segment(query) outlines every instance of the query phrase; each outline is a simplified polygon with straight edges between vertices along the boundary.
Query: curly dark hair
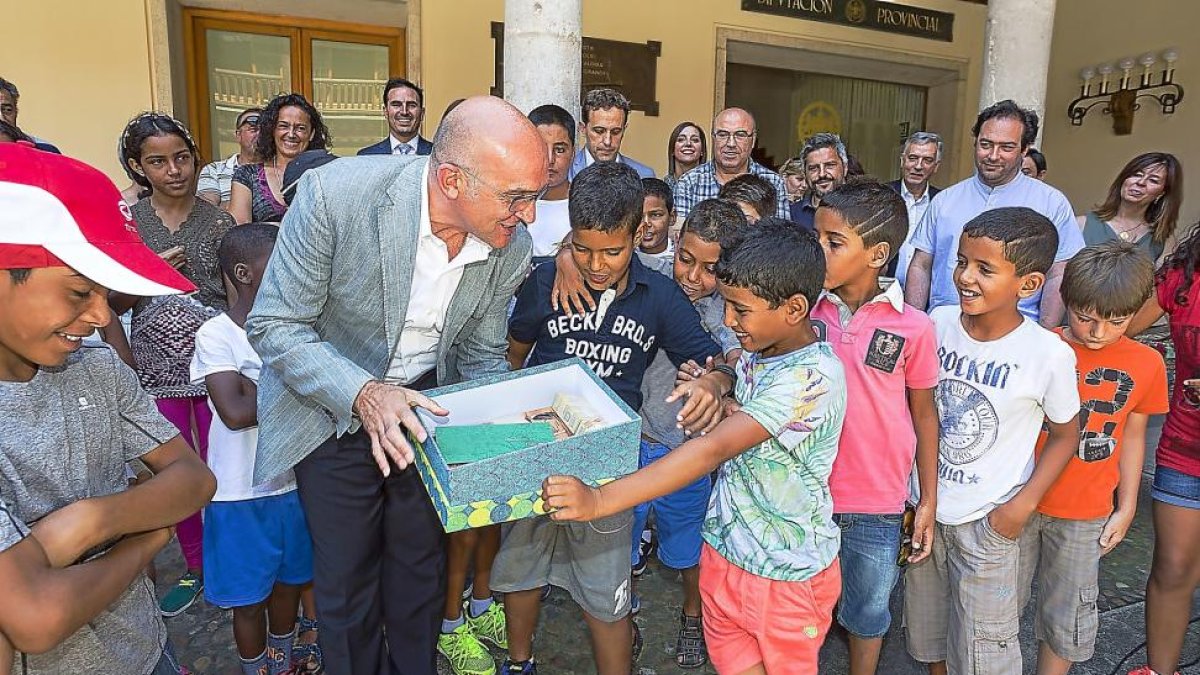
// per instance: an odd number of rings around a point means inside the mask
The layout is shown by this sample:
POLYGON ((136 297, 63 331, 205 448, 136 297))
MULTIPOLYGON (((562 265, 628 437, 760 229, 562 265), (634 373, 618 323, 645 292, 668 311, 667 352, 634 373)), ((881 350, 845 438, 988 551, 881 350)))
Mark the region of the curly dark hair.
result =
POLYGON ((306 150, 319 149, 328 149, 331 144, 332 138, 319 111, 302 95, 298 93, 280 94, 270 100, 264 107, 259 120, 259 133, 256 144, 256 153, 260 161, 267 163, 274 159, 278 153, 275 144, 274 131, 279 119, 280 111, 286 107, 298 107, 309 116, 313 133, 306 150))
POLYGON ((1187 306, 1189 293, 1200 265, 1200 222, 1190 227, 1190 233, 1183 238, 1173 253, 1169 255, 1157 272, 1156 279, 1160 284, 1164 281, 1169 271, 1175 269, 1181 270, 1183 276, 1182 281, 1175 293, 1175 300, 1179 305, 1187 306))

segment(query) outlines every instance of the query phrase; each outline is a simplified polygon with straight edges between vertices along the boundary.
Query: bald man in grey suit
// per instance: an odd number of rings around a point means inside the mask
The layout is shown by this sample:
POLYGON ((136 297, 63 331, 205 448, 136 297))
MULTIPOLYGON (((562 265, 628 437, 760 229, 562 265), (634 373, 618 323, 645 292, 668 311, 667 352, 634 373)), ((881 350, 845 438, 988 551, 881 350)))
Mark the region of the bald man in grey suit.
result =
POLYGON ((533 221, 536 198, 547 182, 548 150, 533 125, 516 109, 499 99, 479 96, 462 103, 440 124, 431 157, 361 157, 341 159, 305 175, 288 213, 247 326, 250 341, 264 362, 259 388, 260 437, 254 477, 259 483, 293 469, 313 540, 316 603, 327 672, 343 675, 394 673, 433 675, 443 599, 444 533, 415 469, 405 431, 425 437, 412 407, 446 412, 417 390, 506 371, 506 307, 529 265, 531 241, 522 224, 533 221))

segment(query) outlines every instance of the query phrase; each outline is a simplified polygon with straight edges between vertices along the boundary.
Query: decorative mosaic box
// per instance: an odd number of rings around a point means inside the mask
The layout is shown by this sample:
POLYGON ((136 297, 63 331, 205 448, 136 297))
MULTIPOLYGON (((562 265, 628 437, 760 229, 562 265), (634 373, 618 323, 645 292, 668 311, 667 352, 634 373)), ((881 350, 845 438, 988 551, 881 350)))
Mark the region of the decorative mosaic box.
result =
POLYGON ((581 359, 572 359, 431 390, 426 393, 450 412, 449 418, 436 418, 419 409, 418 414, 430 437, 425 443, 415 442, 416 466, 447 533, 545 514, 540 494, 543 480, 551 474, 568 474, 597 485, 637 470, 641 420, 581 359), (527 411, 548 406, 559 392, 583 400, 603 422, 601 426, 560 441, 546 443, 472 463, 448 466, 437 448, 436 427, 447 424, 460 425, 483 424, 520 415, 527 411))

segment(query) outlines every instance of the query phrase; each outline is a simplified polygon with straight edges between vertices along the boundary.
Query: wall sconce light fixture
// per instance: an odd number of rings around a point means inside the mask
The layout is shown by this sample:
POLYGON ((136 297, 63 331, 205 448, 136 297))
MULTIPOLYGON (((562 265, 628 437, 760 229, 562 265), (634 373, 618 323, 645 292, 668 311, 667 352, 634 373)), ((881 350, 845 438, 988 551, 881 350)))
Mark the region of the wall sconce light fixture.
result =
POLYGON ((1101 113, 1113 116, 1113 132, 1118 135, 1131 134, 1134 112, 1142 107, 1136 100, 1143 98, 1153 99, 1159 104, 1164 115, 1173 114, 1177 105, 1184 97, 1183 87, 1173 81, 1175 66, 1178 55, 1176 49, 1168 49, 1160 55, 1164 63, 1159 82, 1154 83, 1156 73, 1152 73, 1151 68, 1159 58, 1153 53, 1147 53, 1138 58, 1124 58, 1115 65, 1107 63, 1094 67, 1086 67, 1080 73, 1081 83, 1079 96, 1068 105, 1068 115, 1073 126, 1081 126, 1087 113, 1096 106, 1101 106, 1101 113), (1140 81, 1131 76, 1131 71, 1138 62, 1143 66, 1140 81), (1100 81, 1093 92, 1093 81, 1099 73, 1100 81), (1119 78, 1112 76, 1117 68, 1122 72, 1119 78))

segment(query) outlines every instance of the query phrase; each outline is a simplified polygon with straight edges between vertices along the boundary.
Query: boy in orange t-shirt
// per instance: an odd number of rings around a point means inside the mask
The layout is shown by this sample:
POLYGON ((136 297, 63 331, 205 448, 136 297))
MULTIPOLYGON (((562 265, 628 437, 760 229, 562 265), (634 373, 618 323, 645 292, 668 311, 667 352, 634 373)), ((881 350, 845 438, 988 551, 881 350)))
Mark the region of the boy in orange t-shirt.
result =
POLYGON ((1076 354, 1081 405, 1079 450, 1043 498, 1021 537, 1021 590, 1027 601, 1034 571, 1042 581, 1037 602, 1035 632, 1039 642, 1038 673, 1066 675, 1072 664, 1092 658, 1098 623, 1096 604, 1099 559, 1122 541, 1134 517, 1144 456, 1148 416, 1168 412, 1166 368, 1161 355, 1153 349, 1125 337, 1130 320, 1153 290, 1154 273, 1152 260, 1129 243, 1114 241, 1082 249, 1067 265, 1061 289, 1069 323, 1057 331, 1076 354))

